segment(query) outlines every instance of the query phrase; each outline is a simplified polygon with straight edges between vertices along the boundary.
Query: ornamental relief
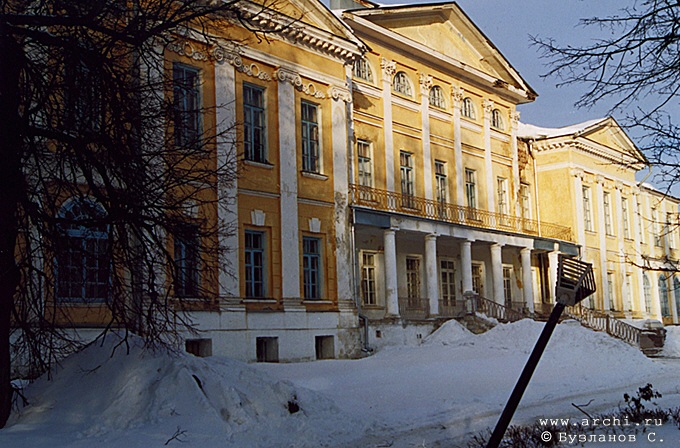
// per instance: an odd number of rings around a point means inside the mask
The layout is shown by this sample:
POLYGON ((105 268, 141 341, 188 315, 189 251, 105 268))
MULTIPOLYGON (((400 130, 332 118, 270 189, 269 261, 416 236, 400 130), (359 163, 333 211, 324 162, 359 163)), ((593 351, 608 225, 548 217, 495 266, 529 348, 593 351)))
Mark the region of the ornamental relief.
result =
POLYGON ((283 68, 276 69, 275 78, 281 82, 287 82, 294 86, 298 90, 317 99, 323 99, 327 97, 323 92, 319 91, 313 83, 304 83, 299 73, 283 68))

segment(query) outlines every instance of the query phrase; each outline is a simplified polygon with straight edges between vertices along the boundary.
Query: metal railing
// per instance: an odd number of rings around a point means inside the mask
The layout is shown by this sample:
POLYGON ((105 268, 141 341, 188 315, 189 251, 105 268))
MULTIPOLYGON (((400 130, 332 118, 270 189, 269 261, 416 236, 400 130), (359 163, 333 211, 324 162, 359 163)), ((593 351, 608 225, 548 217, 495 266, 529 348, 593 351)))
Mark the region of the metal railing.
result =
POLYGON ((636 347, 640 347, 640 339, 642 330, 607 314, 578 306, 573 307, 567 307, 565 310, 566 315, 580 322, 585 326, 597 331, 603 331, 612 336, 622 340, 636 347))
POLYGON ((442 317, 451 317, 451 318, 464 316, 468 311, 465 300, 447 300, 439 299, 439 316, 442 317))
POLYGON ((426 298, 417 298, 399 297, 398 299, 400 316, 407 320, 422 320, 429 317, 429 300, 426 298))
POLYGON ((485 314, 488 317, 494 318, 502 322, 514 322, 528 317, 524 311, 520 310, 512 309, 488 299, 479 296, 475 296, 470 299, 473 301, 473 312, 477 312, 485 314))
POLYGON ((574 241, 571 228, 547 222, 539 221, 467 207, 452 204, 394 192, 350 184, 350 204, 384 211, 394 212, 473 227, 503 231, 568 241, 574 241))

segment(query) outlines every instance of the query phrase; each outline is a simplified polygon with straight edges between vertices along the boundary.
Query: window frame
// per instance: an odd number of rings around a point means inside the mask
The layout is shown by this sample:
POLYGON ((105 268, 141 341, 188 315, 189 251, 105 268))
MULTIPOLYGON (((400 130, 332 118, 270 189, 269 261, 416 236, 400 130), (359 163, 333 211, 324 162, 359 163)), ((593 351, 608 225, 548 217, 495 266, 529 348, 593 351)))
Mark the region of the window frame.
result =
POLYGON ((584 220, 584 225, 585 231, 592 232, 594 231, 592 211, 592 206, 591 199, 592 197, 591 192, 591 188, 588 186, 582 186, 582 197, 584 220))
POLYGON ((496 108, 492 110, 491 115, 491 127, 495 129, 500 131, 504 131, 505 130, 505 126, 503 118, 502 118, 500 109, 496 108))
POLYGON ((414 154, 410 152, 401 150, 400 153, 400 179, 402 202, 402 207, 415 208, 415 169, 414 154))
POLYGON ((317 174, 322 174, 322 153, 321 124, 321 108, 319 104, 304 100, 301 100, 300 120, 302 166, 302 171, 317 174), (314 110, 313 118, 306 111, 314 110))
POLYGON ((629 210, 628 205, 628 197, 621 197, 622 220, 623 234, 624 239, 631 239, 630 230, 629 210))
POLYGON ((428 96, 428 101, 429 105, 438 109, 445 110, 446 108, 446 102, 443 90, 439 85, 431 86, 428 96))
POLYGON ((111 231, 108 224, 94 225, 77 224, 80 220, 85 222, 106 218, 106 211, 102 205, 93 199, 89 198, 74 197, 64 202, 57 215, 61 221, 58 225, 60 235, 58 239, 54 255, 55 291, 55 297, 58 303, 105 303, 110 297, 111 293, 113 270, 113 258, 110 252, 111 248, 111 231), (94 270, 94 281, 87 281, 91 278, 94 270), (104 288, 104 294, 100 293, 100 288, 104 288), (91 294, 92 288, 96 290, 95 294, 91 294), (94 269, 90 261, 95 261, 94 269), (68 294, 62 294, 65 288, 68 294), (101 279, 104 271, 105 280, 101 279), (102 271, 102 260, 105 267, 102 271), (79 290, 79 294, 71 294, 79 290))
POLYGON ((202 106, 201 77, 202 73, 200 68, 190 65, 174 61, 172 66, 173 74, 173 124, 174 142, 177 147, 185 147, 192 144, 198 144, 201 135, 203 131, 202 106), (191 86, 187 81, 186 77, 187 72, 193 74, 191 86), (182 79, 182 83, 178 82, 178 72, 185 75, 182 79), (188 122, 193 122, 192 126, 187 126, 188 122))
POLYGON ((614 229, 612 215, 611 198, 611 194, 608 192, 603 192, 603 202, 605 226, 605 234, 608 236, 613 236, 613 227, 614 229))
POLYGON ((467 207, 471 209, 477 209, 477 187, 476 170, 468 168, 465 168, 465 187, 466 199, 467 207))
POLYGON ((393 92, 403 95, 410 98, 413 98, 413 89, 411 81, 408 75, 403 71, 399 71, 393 76, 392 88, 393 92))
POLYGON ((352 72, 354 77, 356 78, 372 84, 374 82, 373 71, 371 65, 365 57, 361 57, 354 62, 352 72))
POLYGON ((266 232, 252 229, 246 229, 244 233, 244 268, 245 272, 244 279, 244 297, 248 299, 262 299, 267 297, 268 291, 267 250, 266 232), (259 248, 254 245, 254 237, 259 237, 259 248), (259 271, 259 280, 256 276, 259 271), (259 285, 259 291, 255 286, 259 285), (259 260, 256 256, 259 255, 259 260))
POLYGON ((360 292, 363 306, 378 306, 377 299, 377 252, 369 251, 361 251, 361 267, 360 292), (371 264, 367 263, 367 258, 370 258, 371 264))
POLYGON ((266 88, 255 84, 244 82, 242 86, 243 104, 244 151, 244 159, 250 161, 268 164, 267 118, 266 99, 266 88), (251 104, 246 100, 252 96, 247 94, 247 90, 259 93, 262 104, 251 104), (254 147, 256 139, 255 135, 259 135, 260 147, 259 151, 254 147), (259 115, 261 124, 257 126, 254 118, 259 115))
POLYGON ((304 300, 321 300, 324 294, 323 291, 323 238, 308 236, 303 236, 302 241, 303 273, 303 296, 304 300), (315 248, 315 253, 311 250, 315 248))
POLYGON ((183 223, 178 225, 173 235, 173 256, 175 272, 174 279, 174 293, 176 297, 187 298, 200 296, 201 282, 201 273, 200 240, 199 229, 197 225, 192 223, 183 223))
POLYGON ((476 120, 476 109, 473 101, 471 97, 465 97, 461 102, 461 116, 467 118, 471 120, 476 120))

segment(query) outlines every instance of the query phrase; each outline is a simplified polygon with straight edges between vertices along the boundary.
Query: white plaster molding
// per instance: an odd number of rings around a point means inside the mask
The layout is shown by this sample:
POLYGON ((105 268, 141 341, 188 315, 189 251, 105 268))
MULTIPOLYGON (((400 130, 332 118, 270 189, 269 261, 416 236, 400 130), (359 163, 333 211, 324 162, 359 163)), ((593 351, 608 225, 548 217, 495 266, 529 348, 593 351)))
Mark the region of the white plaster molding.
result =
POLYGON ((321 231, 321 220, 315 217, 313 218, 309 218, 308 223, 309 227, 309 231, 313 233, 320 233, 321 231))
POLYGON ((328 95, 334 100, 341 100, 349 104, 352 100, 352 96, 350 91, 344 88, 337 86, 331 86, 328 91, 328 95))
POLYGON ((316 86, 312 83, 304 83, 300 74, 291 70, 281 67, 275 71, 275 77, 281 82, 287 82, 294 86, 298 90, 303 92, 306 94, 318 99, 322 99, 327 98, 325 94, 316 88, 316 86))
POLYGON ((255 226, 259 226, 260 227, 265 225, 265 223, 266 215, 264 211, 255 209, 251 211, 251 224, 255 226))
POLYGON ((464 90, 460 87, 452 86, 452 90, 451 95, 454 105, 454 107, 459 107, 465 96, 465 94, 464 90))
POLYGON ((384 75, 384 80, 387 81, 391 84, 392 82, 392 77, 396 72, 396 62, 387 59, 383 57, 381 60, 381 67, 383 71, 384 75))
POLYGON ((433 77, 429 75, 420 72, 419 76, 419 80, 421 91, 421 95, 428 95, 431 88, 432 88, 433 84, 433 77))

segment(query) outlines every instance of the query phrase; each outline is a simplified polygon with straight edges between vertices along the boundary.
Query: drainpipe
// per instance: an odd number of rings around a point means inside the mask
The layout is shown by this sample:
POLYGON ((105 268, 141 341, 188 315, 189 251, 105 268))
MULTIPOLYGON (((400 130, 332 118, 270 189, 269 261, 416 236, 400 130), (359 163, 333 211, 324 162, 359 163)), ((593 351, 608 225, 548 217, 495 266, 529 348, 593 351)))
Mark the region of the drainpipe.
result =
POLYGON ((534 176, 534 191, 536 194, 536 217, 538 233, 538 237, 542 236, 541 227, 540 202, 538 192, 537 173, 537 169, 536 160, 532 152, 532 143, 535 141, 532 139, 527 140, 527 145, 528 151, 532 159, 533 168, 534 176))

